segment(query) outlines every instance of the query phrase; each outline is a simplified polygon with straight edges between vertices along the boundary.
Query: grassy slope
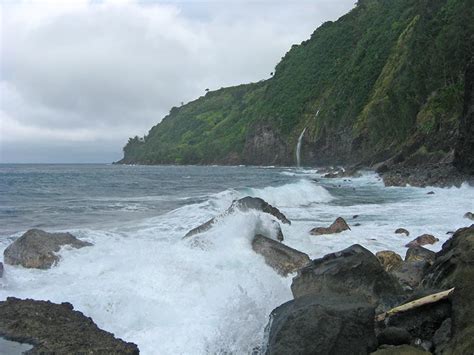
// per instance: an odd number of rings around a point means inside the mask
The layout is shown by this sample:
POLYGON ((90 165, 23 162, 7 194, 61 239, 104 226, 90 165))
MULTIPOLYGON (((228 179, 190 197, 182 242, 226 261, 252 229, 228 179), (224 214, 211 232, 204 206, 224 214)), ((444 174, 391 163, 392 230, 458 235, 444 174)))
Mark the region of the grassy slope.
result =
POLYGON ((245 141, 255 124, 264 122, 272 126, 292 148, 303 127, 308 127, 308 140, 315 155, 341 160, 367 159, 379 152, 395 153, 408 141, 422 137, 424 150, 450 150, 449 136, 456 130, 457 119, 462 109, 463 73, 467 60, 472 54, 473 23, 472 18, 473 0, 359 0, 357 7, 334 23, 328 22, 316 30, 310 39, 299 45, 294 45, 277 66, 274 77, 262 82, 217 90, 179 108, 173 108, 168 116, 151 130, 144 140, 131 139, 124 149, 124 162, 157 163, 198 163, 227 162, 232 155, 234 162, 242 158, 245 141))

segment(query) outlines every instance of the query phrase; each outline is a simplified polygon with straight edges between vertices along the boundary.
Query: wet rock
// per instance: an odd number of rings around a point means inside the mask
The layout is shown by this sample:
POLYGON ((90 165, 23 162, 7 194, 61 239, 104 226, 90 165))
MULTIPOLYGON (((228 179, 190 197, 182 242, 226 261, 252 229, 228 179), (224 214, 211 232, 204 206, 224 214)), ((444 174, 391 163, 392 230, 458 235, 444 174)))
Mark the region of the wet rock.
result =
POLYGON ((390 346, 382 347, 376 351, 370 354, 375 355, 422 355, 431 354, 431 353, 421 349, 420 348, 408 345, 401 345, 397 346, 390 346))
POLYGON ((380 345, 384 344, 391 345, 395 345, 410 344, 412 340, 412 336, 410 334, 406 329, 398 327, 387 327, 380 332, 377 337, 378 343, 380 345))
POLYGON ((244 211, 255 210, 270 214, 275 217, 283 223, 287 224, 291 224, 291 221, 287 219, 285 215, 279 210, 260 198, 247 196, 241 199, 233 201, 230 207, 221 215, 217 217, 211 219, 199 226, 189 231, 183 238, 187 238, 194 235, 202 233, 212 228, 217 219, 232 213, 237 210, 244 211))
POLYGON ((462 228, 456 231, 454 235, 446 242, 442 245, 442 250, 436 254, 436 258, 434 263, 428 270, 423 281, 424 286, 442 289, 447 289, 455 287, 455 289, 451 296, 452 308, 452 339, 447 348, 447 354, 465 354, 472 353, 474 346, 474 254, 474 224, 467 228, 462 228))
POLYGON ((428 195, 433 195, 436 193, 433 191, 431 191, 426 194, 428 195))
POLYGON ((359 215, 355 215, 351 218, 356 219, 360 216, 359 215))
POLYGON ((252 242, 252 247, 255 252, 263 256, 267 264, 277 271, 280 275, 285 276, 298 270, 310 263, 310 259, 308 255, 274 240, 261 235, 256 235, 252 242))
POLYGON ((60 256, 55 254, 60 250, 62 246, 68 245, 74 248, 80 248, 93 245, 91 243, 85 242, 78 239, 69 233, 50 233, 37 229, 31 229, 24 234, 4 250, 4 263, 11 265, 20 265, 27 268, 47 269, 54 265, 60 260, 60 256))
POLYGON ((474 220, 474 214, 472 212, 468 212, 464 214, 464 218, 471 219, 469 220, 474 220))
POLYGON ((329 298, 335 295, 354 297, 360 297, 370 304, 379 305, 383 308, 387 306, 392 306, 399 301, 399 296, 402 292, 401 287, 395 279, 383 269, 378 259, 369 251, 363 247, 356 244, 344 250, 326 255, 322 258, 313 260, 309 265, 299 270, 291 285, 292 292, 295 298, 311 295, 321 295, 329 298))
POLYGON ((356 227, 361 226, 361 223, 355 223, 356 224, 352 225, 356 227))
POLYGON ((423 261, 415 261, 401 262, 398 266, 391 270, 391 274, 396 278, 405 289, 410 290, 415 289, 421 282, 423 278, 425 270, 427 269, 429 265, 426 261, 422 260, 423 261))
POLYGON ((375 348, 376 344, 374 329, 374 310, 372 306, 352 297, 336 297, 329 298, 317 296, 310 296, 297 299, 288 302, 275 309, 272 313, 268 331, 268 343, 266 351, 266 355, 287 354, 367 354, 375 348))
POLYGON ((3 264, 4 263, 0 262, 0 278, 4 277, 3 276, 4 269, 3 264))
POLYGON ((350 230, 350 228, 347 223, 342 217, 338 217, 329 227, 317 227, 311 230, 310 233, 312 235, 319 235, 332 234, 339 233, 346 230, 350 230))
MULTIPOLYGON (((435 303, 422 306, 390 316, 386 321, 386 325, 406 329, 414 339, 419 339, 420 344, 424 341, 431 341, 435 333, 440 327, 444 320, 451 316, 451 303, 446 299, 435 303)), ((434 292, 434 290, 423 290, 413 294, 411 298, 403 302, 403 303, 423 297, 434 292)))
POLYGON ((439 239, 429 234, 424 234, 420 236, 419 236, 407 244, 405 246, 409 248, 412 247, 421 246, 431 244, 433 244, 440 240, 439 239))
POLYGON ((24 300, 10 297, 5 301, 0 302, 0 333, 7 339, 19 342, 32 344, 34 346, 30 353, 40 354, 139 354, 138 347, 134 344, 115 338, 113 334, 99 329, 92 319, 85 316, 80 312, 73 310, 73 306, 69 303, 55 304, 48 301, 24 300))
POLYGON ((406 234, 404 235, 408 236, 410 235, 409 231, 403 228, 399 228, 395 230, 395 233, 398 234, 406 234))
POLYGON ((436 355, 447 354, 446 350, 449 343, 451 339, 452 332, 451 330, 452 326, 452 322, 451 318, 446 318, 448 319, 444 320, 439 329, 435 333, 432 339, 434 347, 434 352, 436 355))
POLYGON ((274 221, 271 222, 276 230, 276 237, 278 241, 282 242, 284 240, 284 236, 280 225, 278 222, 274 221))
POLYGON ((403 261, 403 260, 400 255, 392 251, 385 250, 387 251, 380 251, 375 254, 375 255, 383 267, 385 271, 389 271, 399 266, 403 261))
POLYGON ((421 246, 417 246, 413 247, 409 247, 407 251, 405 257, 405 261, 425 261, 431 265, 434 261, 435 259, 436 253, 432 251, 421 246))

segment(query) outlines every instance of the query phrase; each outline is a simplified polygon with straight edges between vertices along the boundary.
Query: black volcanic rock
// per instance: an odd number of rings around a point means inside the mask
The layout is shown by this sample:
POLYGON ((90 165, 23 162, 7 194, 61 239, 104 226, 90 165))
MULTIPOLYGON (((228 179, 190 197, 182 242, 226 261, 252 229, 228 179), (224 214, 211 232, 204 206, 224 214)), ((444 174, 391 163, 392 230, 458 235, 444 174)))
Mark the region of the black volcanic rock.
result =
POLYGON ((92 319, 85 316, 80 312, 73 310, 73 306, 69 303, 55 304, 48 301, 40 301, 28 299, 24 300, 10 297, 5 301, 0 302, 0 336, 13 341, 32 344, 34 348, 27 352, 33 354, 139 354, 139 349, 135 344, 126 342, 120 339, 115 338, 113 334, 99 329, 92 319))
POLYGON ((341 251, 327 255, 322 258, 313 260, 311 264, 298 271, 298 275, 293 280, 291 287, 295 299, 309 295, 329 297, 335 295, 351 297, 358 297, 375 306, 381 305, 381 308, 392 305, 398 301, 398 297, 403 293, 399 284, 395 278, 385 271, 376 256, 362 246, 357 244, 341 251))
POLYGON ((266 355, 309 354, 352 354, 366 354, 375 349, 376 343, 374 328, 374 309, 371 305, 356 297, 343 297, 337 296, 329 298, 322 296, 311 295, 290 301, 277 308, 272 312, 268 329, 268 341, 266 351, 266 355))

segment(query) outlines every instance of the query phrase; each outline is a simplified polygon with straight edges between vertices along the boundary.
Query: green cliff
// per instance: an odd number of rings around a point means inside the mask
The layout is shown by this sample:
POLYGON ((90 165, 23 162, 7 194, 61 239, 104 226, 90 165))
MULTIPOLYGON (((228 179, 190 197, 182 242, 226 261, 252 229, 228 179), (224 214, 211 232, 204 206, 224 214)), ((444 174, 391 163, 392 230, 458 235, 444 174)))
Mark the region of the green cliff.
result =
POLYGON ((297 137, 307 127, 303 140, 302 159, 304 164, 348 163, 361 162, 367 164, 386 159, 403 151, 429 159, 440 159, 451 151, 456 144, 459 120, 463 110, 465 70, 473 52, 474 33, 473 0, 360 0, 353 10, 335 22, 327 22, 317 29, 308 40, 291 48, 276 67, 274 76, 267 80, 213 91, 183 106, 172 108, 169 114, 143 138, 131 138, 125 147, 122 163, 165 164, 294 164, 297 137))

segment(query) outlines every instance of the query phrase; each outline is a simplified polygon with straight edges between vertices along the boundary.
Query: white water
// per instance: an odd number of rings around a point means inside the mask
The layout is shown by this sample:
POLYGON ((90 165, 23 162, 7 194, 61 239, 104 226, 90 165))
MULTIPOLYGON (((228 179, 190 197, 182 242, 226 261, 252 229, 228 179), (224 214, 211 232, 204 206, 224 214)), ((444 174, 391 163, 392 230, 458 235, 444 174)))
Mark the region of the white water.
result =
POLYGON ((298 167, 300 167, 301 159, 301 149, 302 141, 304 134, 306 130, 306 126, 301 133, 298 139, 296 152, 297 166, 298 167))
MULTIPOLYGON (((94 243, 93 247, 78 250, 65 248, 61 253, 63 259, 58 266, 48 270, 33 270, 5 265, 5 277, 0 283, 0 300, 10 296, 71 302, 76 308, 92 318, 100 327, 137 344, 143 354, 206 354, 225 353, 246 354, 261 343, 270 311, 291 298, 290 286, 292 277, 282 278, 263 262, 263 258, 253 252, 250 243, 255 232, 261 229, 270 229, 270 217, 256 212, 238 213, 223 218, 209 231, 198 236, 199 248, 190 240, 183 241, 181 237, 190 229, 225 210, 234 198, 250 195, 262 197, 282 210, 292 221, 291 226, 282 225, 285 243, 307 253, 313 258, 359 243, 373 251, 390 249, 404 255, 406 243, 419 234, 432 233, 442 240, 429 248, 438 251, 447 237, 446 232, 470 224, 463 214, 474 209, 474 188, 466 186, 448 189, 384 188, 376 175, 368 174, 358 179, 326 181, 333 187, 323 188, 310 179, 321 178, 314 170, 289 170, 282 173, 295 175, 295 182, 278 187, 270 186, 261 189, 227 190, 211 196, 203 203, 185 206, 158 217, 118 225, 114 230, 84 229, 71 230, 77 237, 94 243), (338 216, 345 217, 353 229, 337 235, 315 237, 308 234, 311 227, 329 225, 338 216), (411 231, 410 238, 392 233, 399 226, 411 231), (360 227, 352 226, 356 222, 362 223, 360 227), (355 220, 351 217, 356 214, 361 215, 355 220), (432 189, 435 195, 426 195, 432 189)), ((8 244, 8 240, 1 240, 0 253, 8 244)))

